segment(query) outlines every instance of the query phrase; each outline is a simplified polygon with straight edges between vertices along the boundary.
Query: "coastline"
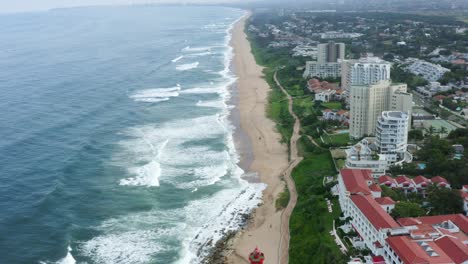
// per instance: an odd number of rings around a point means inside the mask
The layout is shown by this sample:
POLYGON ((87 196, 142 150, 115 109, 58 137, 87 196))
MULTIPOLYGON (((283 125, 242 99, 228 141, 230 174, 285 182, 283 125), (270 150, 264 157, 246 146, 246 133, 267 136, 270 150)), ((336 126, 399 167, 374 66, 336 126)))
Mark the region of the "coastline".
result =
POLYGON ((280 243, 281 210, 277 212, 275 204, 276 199, 286 186, 281 178, 282 173, 288 167, 287 146, 280 143, 281 137, 275 128, 275 123, 266 116, 266 109, 270 87, 263 78, 262 67, 257 64, 251 50, 250 44, 244 31, 246 21, 250 16, 250 12, 237 22, 233 27, 231 32, 232 36, 230 44, 233 49, 232 67, 238 79, 234 87, 236 94, 235 99, 237 106, 234 118, 238 119, 238 127, 235 138, 237 148, 241 158, 240 164, 249 176, 258 172, 258 177, 249 178, 248 181, 260 181, 268 185, 263 192, 262 203, 252 214, 245 227, 240 230, 230 239, 224 243, 222 255, 226 257, 225 263, 248 263, 248 254, 257 246, 263 251, 268 261, 279 259, 278 250, 280 243))

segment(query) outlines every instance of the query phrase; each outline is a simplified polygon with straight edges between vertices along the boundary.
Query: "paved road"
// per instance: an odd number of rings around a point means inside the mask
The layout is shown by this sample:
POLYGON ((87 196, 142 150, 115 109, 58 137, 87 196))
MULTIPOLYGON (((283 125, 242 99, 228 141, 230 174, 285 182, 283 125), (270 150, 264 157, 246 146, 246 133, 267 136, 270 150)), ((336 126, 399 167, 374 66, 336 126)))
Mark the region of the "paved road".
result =
POLYGON ((281 238, 278 250, 278 263, 283 264, 287 264, 289 260, 289 243, 290 237, 289 224, 289 220, 293 210, 297 202, 297 193, 294 180, 291 175, 292 170, 302 161, 303 157, 299 156, 297 148, 297 141, 301 138, 300 131, 301 125, 300 120, 294 112, 293 109, 293 99, 280 83, 277 78, 277 72, 275 72, 274 77, 275 82, 287 97, 289 105, 288 108, 289 112, 295 120, 293 131, 290 141, 290 162, 288 167, 285 171, 283 175, 289 191, 290 197, 288 204, 283 211, 281 219, 281 226, 280 228, 281 238))

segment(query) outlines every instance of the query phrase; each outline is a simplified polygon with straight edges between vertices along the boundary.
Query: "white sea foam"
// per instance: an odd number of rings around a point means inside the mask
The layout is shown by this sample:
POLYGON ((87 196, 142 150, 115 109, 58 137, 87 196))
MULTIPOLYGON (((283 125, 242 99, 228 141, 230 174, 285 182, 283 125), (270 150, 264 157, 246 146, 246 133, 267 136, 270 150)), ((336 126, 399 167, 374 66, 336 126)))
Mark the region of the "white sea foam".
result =
POLYGON ((184 58, 183 54, 182 56, 180 56, 172 60, 170 60, 174 63, 182 59, 183 58, 184 58))
MULTIPOLYGON (((176 209, 159 209, 148 212, 131 214, 106 221, 98 228, 104 234, 84 243, 80 251, 99 263, 134 263, 149 262, 157 258, 159 254, 167 254, 175 249, 180 250, 179 245, 183 244, 183 249, 176 263, 199 263, 216 242, 228 232, 239 228, 244 216, 259 204, 265 184, 250 184, 240 178, 243 172, 237 165, 239 158, 236 152, 232 135, 233 126, 228 119, 230 106, 226 105, 230 96, 229 86, 236 80, 229 68, 232 57, 232 48, 228 45, 231 34, 227 34, 225 41, 224 70, 218 72, 224 83, 178 90, 178 94, 199 94, 214 93, 219 94, 222 100, 200 101, 197 106, 216 106, 220 111, 214 115, 169 121, 162 123, 135 127, 125 132, 128 138, 120 143, 124 151, 113 160, 124 167, 143 170, 145 165, 155 162, 159 163, 159 182, 181 189, 186 189, 188 193, 196 192, 214 184, 220 187, 220 191, 190 201, 183 207, 176 209), (206 140, 222 141, 226 148, 218 149, 202 142, 206 140), (170 141, 163 147, 163 151, 158 151, 166 140, 170 141), (168 241, 172 241, 173 249, 168 241)), ((208 52, 188 47, 183 52, 208 52)), ((129 170, 132 178, 136 178, 135 171, 129 170)))
POLYGON ((76 261, 72 255, 72 253, 71 255, 72 250, 70 246, 68 246, 67 250, 67 255, 61 260, 56 263, 59 264, 75 264, 76 262, 76 261))
POLYGON ((146 186, 159 186, 159 180, 161 173, 161 165, 159 162, 162 156, 163 151, 169 141, 170 140, 166 140, 156 149, 150 140, 146 139, 143 134, 143 141, 147 144, 153 157, 149 162, 142 166, 130 168, 129 171, 134 177, 129 178, 120 180, 120 185, 146 186))
POLYGON ((200 57, 214 54, 210 51, 206 51, 208 52, 192 53, 185 56, 190 57, 200 57))
POLYGON ((213 100, 209 101, 198 101, 196 105, 200 107, 206 107, 219 108, 223 108, 225 105, 223 101, 219 100, 213 100))
POLYGON ((55 262, 45 261, 39 261, 39 264, 75 264, 76 262, 76 261, 71 253, 72 251, 72 249, 69 245, 67 248, 67 253, 65 257, 55 262))
POLYGON ((223 90, 219 87, 194 87, 196 88, 191 88, 182 90, 181 93, 184 94, 211 94, 211 93, 215 94, 219 94, 223 92, 223 90))
POLYGON ((212 51, 210 50, 214 47, 210 46, 200 47, 194 47, 188 46, 184 48, 183 47, 182 52, 190 53, 193 52, 207 52, 212 51))
POLYGON ((178 86, 167 88, 158 88, 141 90, 130 96, 130 98, 131 98, 138 102, 145 102, 154 103, 166 101, 170 99, 171 97, 175 97, 179 96, 179 92, 181 89, 180 85, 176 85, 178 86))
POLYGON ((196 62, 192 63, 178 65, 176 66, 176 70, 181 71, 185 71, 197 68, 199 66, 199 62, 196 62))

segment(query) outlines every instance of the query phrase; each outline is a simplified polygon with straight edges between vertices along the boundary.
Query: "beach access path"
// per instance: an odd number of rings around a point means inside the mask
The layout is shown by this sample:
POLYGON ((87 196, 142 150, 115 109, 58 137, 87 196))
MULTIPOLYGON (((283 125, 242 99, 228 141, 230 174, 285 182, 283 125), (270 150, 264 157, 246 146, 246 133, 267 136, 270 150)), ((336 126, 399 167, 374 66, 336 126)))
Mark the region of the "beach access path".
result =
POLYGON ((278 249, 278 264, 287 264, 289 260, 289 242, 290 238, 289 223, 290 218, 297 201, 298 196, 297 193, 294 180, 291 175, 294 168, 302 161, 303 157, 299 156, 297 147, 297 143, 301 136, 300 133, 301 125, 300 120, 293 110, 293 99, 286 89, 282 86, 277 77, 277 70, 274 74, 274 79, 277 85, 286 96, 288 100, 288 111, 293 117, 295 121, 293 129, 293 133, 290 140, 290 163, 283 175, 290 195, 289 201, 285 209, 282 211, 281 226, 280 232, 281 236, 281 240, 278 249))

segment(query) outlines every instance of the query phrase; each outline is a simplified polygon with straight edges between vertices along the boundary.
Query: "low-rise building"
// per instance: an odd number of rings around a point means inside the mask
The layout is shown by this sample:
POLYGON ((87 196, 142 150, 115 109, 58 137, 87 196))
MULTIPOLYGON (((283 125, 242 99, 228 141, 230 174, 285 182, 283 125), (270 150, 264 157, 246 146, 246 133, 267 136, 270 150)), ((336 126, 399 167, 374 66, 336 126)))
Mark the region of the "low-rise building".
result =
POLYGON ((445 73, 450 71, 449 69, 445 68, 438 64, 435 64, 421 60, 414 60, 414 62, 412 63, 407 67, 408 71, 416 75, 420 75, 421 76, 428 81, 436 81, 440 79, 445 73))
POLYGON ((436 176, 432 178, 431 177, 431 182, 438 187, 451 188, 451 186, 449 182, 444 178, 440 176, 436 176))
MULTIPOLYGON (((381 263, 402 264, 451 264, 468 263, 468 218, 461 214, 402 218, 396 221, 388 214, 394 209, 395 201, 388 197, 375 197, 372 191, 373 182, 370 170, 357 170, 343 169, 338 176, 338 187, 339 202, 345 219, 350 218, 351 227, 358 233, 359 238, 353 238, 353 243, 360 245, 364 244, 381 263)), ((392 178, 383 175, 379 180, 380 185, 393 185, 392 178)), ((411 184, 412 180, 401 176, 401 184, 411 184)), ((468 186, 464 186, 464 192, 468 191, 468 186)))
POLYGON ((316 92, 314 97, 315 101, 328 102, 332 100, 335 93, 335 90, 327 89, 329 90, 321 90, 316 92))

